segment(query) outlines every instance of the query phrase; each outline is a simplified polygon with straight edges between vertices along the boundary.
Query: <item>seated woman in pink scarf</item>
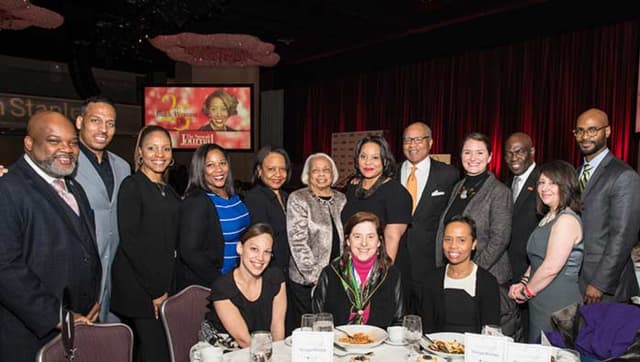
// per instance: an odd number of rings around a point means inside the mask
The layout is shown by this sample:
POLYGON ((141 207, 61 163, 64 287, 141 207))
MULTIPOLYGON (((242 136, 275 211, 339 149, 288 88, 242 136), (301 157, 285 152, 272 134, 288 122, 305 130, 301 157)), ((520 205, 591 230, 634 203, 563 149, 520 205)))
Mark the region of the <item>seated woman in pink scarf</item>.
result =
POLYGON ((394 267, 386 251, 383 235, 383 227, 375 214, 368 212, 357 212, 348 219, 345 225, 345 245, 342 255, 331 262, 321 273, 312 295, 312 307, 314 312, 328 312, 333 314, 335 325, 354 324, 368 324, 384 328, 388 326, 401 323, 404 314, 402 289, 399 271, 394 267))

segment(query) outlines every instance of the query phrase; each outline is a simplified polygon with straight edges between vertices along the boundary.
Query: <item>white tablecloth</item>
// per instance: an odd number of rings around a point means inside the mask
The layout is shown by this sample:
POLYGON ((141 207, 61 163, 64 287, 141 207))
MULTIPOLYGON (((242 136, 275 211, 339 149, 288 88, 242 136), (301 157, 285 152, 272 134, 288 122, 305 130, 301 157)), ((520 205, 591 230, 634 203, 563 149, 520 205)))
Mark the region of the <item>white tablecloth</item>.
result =
MULTIPOLYGON (((398 361, 406 361, 406 357, 409 352, 408 346, 392 346, 384 343, 372 349, 374 353, 370 357, 371 361, 387 362, 398 361)), ((273 342, 272 349, 272 356, 271 361, 276 362, 291 362, 291 348, 284 343, 284 341, 273 342)), ((246 348, 241 350, 224 354, 224 362, 249 362, 249 349, 246 348)), ((334 355, 334 361, 347 362, 355 355, 340 357, 334 355)), ((338 351, 341 354, 345 352, 338 351)))

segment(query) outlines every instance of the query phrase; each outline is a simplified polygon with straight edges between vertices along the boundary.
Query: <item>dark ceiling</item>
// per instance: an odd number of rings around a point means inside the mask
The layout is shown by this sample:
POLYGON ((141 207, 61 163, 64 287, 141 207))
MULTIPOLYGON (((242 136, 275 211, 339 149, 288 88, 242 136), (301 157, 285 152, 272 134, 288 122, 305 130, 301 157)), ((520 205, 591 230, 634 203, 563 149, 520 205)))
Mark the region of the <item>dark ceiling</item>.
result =
POLYGON ((354 54, 375 61, 376 54, 385 59, 392 59, 399 54, 424 53, 422 44, 444 48, 454 43, 464 43, 463 39, 475 39, 475 46, 486 45, 504 38, 566 28, 573 24, 585 25, 635 16, 631 8, 601 1, 602 6, 559 0, 399 0, 390 1, 360 0, 48 0, 32 0, 33 4, 58 12, 65 18, 64 24, 56 29, 29 28, 24 30, 0 30, 0 54, 62 62, 81 61, 88 66, 147 74, 161 72, 171 76, 174 70, 174 62, 147 42, 148 37, 185 32, 206 34, 231 33, 249 34, 274 44, 281 60, 276 69, 292 68, 324 62, 354 54), (430 43, 414 42, 419 37, 425 37, 430 43), (587 9, 590 16, 576 16, 587 9))

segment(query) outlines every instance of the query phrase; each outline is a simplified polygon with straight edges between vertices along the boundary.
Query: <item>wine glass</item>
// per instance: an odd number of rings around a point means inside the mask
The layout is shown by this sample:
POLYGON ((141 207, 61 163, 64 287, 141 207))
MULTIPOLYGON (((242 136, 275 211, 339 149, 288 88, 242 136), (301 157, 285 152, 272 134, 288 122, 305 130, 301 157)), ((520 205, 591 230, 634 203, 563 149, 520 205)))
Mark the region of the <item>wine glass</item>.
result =
POLYGON ((333 332, 333 315, 330 313, 317 313, 316 318, 313 324, 313 331, 333 332))
POLYGON ((250 348, 250 361, 255 362, 265 362, 270 360, 272 353, 272 337, 270 332, 262 330, 260 331, 255 331, 251 333, 250 348))
POLYGON ((405 329, 405 338, 409 345, 410 352, 407 358, 411 358, 414 354, 419 352, 419 347, 418 343, 422 336, 422 321, 420 316, 416 315, 405 315, 402 324, 405 329))
POLYGON ((301 316, 301 321, 300 330, 303 331, 312 331, 316 319, 316 315, 311 313, 306 313, 301 316))

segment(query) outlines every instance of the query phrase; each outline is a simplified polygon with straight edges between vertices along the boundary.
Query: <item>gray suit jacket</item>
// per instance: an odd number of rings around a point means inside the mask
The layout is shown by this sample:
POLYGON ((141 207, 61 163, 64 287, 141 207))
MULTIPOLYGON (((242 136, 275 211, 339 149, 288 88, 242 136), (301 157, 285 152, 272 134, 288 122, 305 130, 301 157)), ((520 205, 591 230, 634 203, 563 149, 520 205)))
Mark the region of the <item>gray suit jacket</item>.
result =
MULTIPOLYGON (((507 250, 510 240, 512 217, 512 192, 491 173, 488 178, 463 211, 463 215, 470 217, 475 221, 477 232, 477 246, 474 258, 475 263, 495 276, 499 284, 505 284, 511 280, 512 272, 507 250)), ((444 225, 444 219, 455 198, 459 196, 464 180, 463 178, 454 187, 447 205, 440 219, 436 241, 436 263, 438 267, 445 264, 442 248, 444 225)))
POLYGON ((602 161, 589 180, 582 196, 584 206, 582 214, 585 253, 580 282, 583 290, 587 283, 604 292, 603 301, 627 301, 631 296, 638 295, 638 286, 631 257, 631 250, 637 241, 640 224, 640 177, 635 170, 609 152, 602 161))
POLYGON ((80 151, 78 163, 74 179, 82 186, 86 193, 91 207, 94 211, 96 232, 96 239, 103 272, 102 275, 100 301, 101 305, 100 320, 106 323, 106 318, 109 311, 109 300, 111 292, 111 267, 119 242, 119 238, 117 214, 117 197, 122 180, 131 173, 131 168, 125 160, 113 153, 107 151, 114 178, 113 198, 109 199, 106 188, 101 178, 89 159, 80 151))

